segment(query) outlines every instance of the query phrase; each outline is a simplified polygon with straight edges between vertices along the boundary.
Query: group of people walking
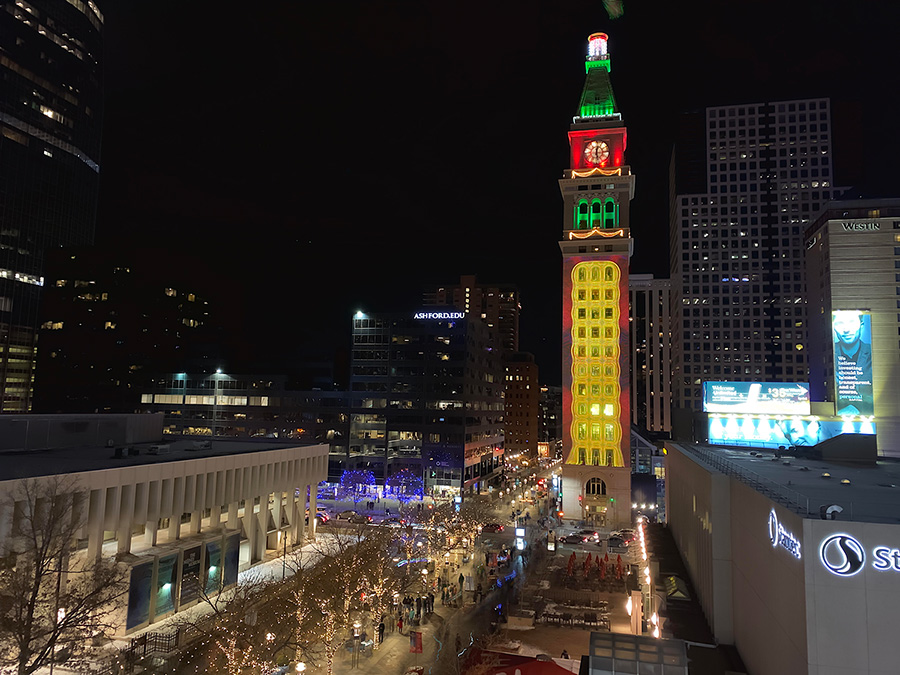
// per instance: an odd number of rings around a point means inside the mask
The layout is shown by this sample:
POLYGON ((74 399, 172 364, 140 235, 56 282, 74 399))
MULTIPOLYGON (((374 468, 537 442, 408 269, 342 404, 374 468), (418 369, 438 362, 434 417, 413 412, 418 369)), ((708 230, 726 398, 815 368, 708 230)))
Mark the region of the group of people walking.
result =
POLYGON ((404 625, 411 625, 415 622, 420 621, 423 615, 429 614, 434 611, 434 602, 435 596, 430 591, 427 595, 414 597, 405 596, 400 603, 397 609, 397 626, 400 633, 403 635, 404 625))

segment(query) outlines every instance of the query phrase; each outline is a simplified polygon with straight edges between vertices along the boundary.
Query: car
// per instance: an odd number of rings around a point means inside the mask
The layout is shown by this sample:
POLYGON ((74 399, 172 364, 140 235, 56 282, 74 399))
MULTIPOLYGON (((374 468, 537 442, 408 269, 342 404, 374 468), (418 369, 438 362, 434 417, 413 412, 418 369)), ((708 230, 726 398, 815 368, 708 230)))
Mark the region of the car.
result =
POLYGON ((588 541, 588 537, 582 534, 576 533, 571 533, 560 538, 559 541, 568 544, 582 544, 588 541))
POLYGON ((631 542, 637 540, 637 535, 635 531, 630 529, 624 529, 619 531, 619 536, 626 542, 631 542))
POLYGON ((487 533, 496 533, 504 531, 504 526, 500 524, 496 523, 491 523, 483 526, 482 528, 482 532, 487 533))
MULTIPOLYGON (((325 512, 317 510, 315 517, 319 524, 324 524, 330 521, 329 516, 325 512)), ((308 525, 309 519, 309 513, 307 509, 306 516, 306 522, 308 525)))
POLYGON ((626 548, 628 544, 621 537, 617 536, 610 536, 607 541, 607 545, 608 549, 626 548))
POLYGON ((367 524, 372 522, 373 518, 370 516, 356 513, 347 518, 348 522, 352 524, 367 524))
POLYGON ((348 509, 340 512, 336 514, 335 518, 338 520, 346 520, 350 519, 353 515, 359 515, 357 511, 348 509))
POLYGON ((389 517, 384 519, 381 523, 381 525, 387 527, 398 528, 402 527, 404 523, 402 519, 395 517, 389 517))
POLYGON ((584 529, 577 532, 577 534, 583 535, 595 543, 599 541, 599 532, 587 529, 584 529))

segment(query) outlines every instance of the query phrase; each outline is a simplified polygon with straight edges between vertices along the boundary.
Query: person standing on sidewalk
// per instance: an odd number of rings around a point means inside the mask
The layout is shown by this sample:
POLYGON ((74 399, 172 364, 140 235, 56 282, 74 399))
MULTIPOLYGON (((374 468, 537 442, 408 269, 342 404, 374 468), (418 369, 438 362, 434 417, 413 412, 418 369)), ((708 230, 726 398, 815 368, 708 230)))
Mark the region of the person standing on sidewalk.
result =
POLYGON ((378 638, 379 644, 382 644, 384 639, 385 625, 383 617, 378 627, 378 638))
POLYGON ((397 622, 398 630, 401 635, 403 635, 403 619, 402 612, 397 622))

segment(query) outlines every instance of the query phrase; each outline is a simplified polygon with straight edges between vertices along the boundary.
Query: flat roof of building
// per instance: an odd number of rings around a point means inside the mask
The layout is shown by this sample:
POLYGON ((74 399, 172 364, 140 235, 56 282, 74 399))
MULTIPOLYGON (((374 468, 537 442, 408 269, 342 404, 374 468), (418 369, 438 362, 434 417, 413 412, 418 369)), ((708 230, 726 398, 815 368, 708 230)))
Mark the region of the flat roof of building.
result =
POLYGON ((150 443, 137 443, 125 446, 110 447, 102 446, 80 446, 35 450, 16 450, 0 452, 0 481, 12 480, 59 474, 76 473, 109 469, 206 458, 282 449, 316 444, 267 438, 263 439, 242 438, 238 439, 227 438, 205 439, 201 437, 190 439, 177 437, 171 440, 166 439, 150 443), (157 454, 150 454, 155 446, 157 454))
POLYGON ((800 458, 786 455, 776 458, 773 449, 729 446, 715 446, 666 442, 667 446, 678 446, 687 456, 699 459, 719 471, 738 478, 758 491, 805 516, 819 519, 821 506, 839 505, 843 510, 837 519, 863 522, 900 523, 900 461, 883 459, 869 465, 800 458))

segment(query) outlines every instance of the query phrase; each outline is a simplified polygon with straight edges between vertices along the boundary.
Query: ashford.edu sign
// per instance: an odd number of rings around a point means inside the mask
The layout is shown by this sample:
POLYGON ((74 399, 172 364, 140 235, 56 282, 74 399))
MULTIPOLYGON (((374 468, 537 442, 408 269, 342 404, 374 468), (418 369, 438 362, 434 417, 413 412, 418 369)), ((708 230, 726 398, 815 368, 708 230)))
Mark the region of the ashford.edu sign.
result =
MULTIPOLYGON (((827 536, 822 542, 819 548, 820 561, 827 570, 836 576, 847 577, 856 575, 864 568, 868 557, 865 548, 860 541, 851 535, 843 533, 827 536)), ((886 546, 876 546, 871 549, 871 567, 876 570, 900 572, 900 550, 886 546)))
POLYGON ((414 314, 414 319, 462 319, 466 316, 464 312, 448 312, 418 312, 414 314))
POLYGON ((801 560, 801 546, 800 542, 792 533, 788 532, 778 520, 775 511, 771 510, 768 521, 768 535, 770 541, 774 547, 780 546, 797 558, 801 560))

